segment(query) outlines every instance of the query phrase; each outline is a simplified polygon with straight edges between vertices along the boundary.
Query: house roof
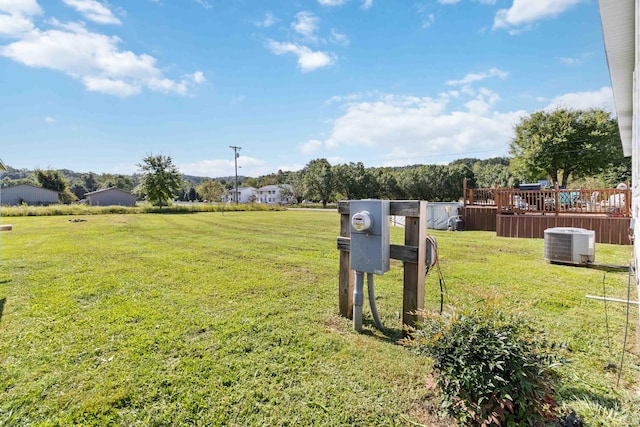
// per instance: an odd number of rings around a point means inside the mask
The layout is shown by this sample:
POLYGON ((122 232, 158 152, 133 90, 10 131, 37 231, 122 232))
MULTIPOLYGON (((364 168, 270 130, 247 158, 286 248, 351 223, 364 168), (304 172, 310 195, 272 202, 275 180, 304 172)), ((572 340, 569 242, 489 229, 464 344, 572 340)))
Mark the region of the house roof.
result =
POLYGON ((114 187, 98 190, 91 192, 85 193, 85 196, 89 195, 93 195, 106 192, 111 192, 115 191, 123 193, 130 196, 136 196, 130 192, 114 187))
POLYGON ((259 190, 262 191, 274 190, 281 189, 284 187, 290 187, 290 185, 288 184, 279 184, 277 185, 267 185, 260 188, 259 190))
POLYGON ((633 89, 633 76, 636 50, 635 43, 635 0, 599 0, 600 15, 606 54, 614 97, 624 155, 629 157, 632 153, 633 89))
POLYGON ((1 158, 0 161, 0 170, 6 170, 7 168, 5 164, 3 162, 1 158))

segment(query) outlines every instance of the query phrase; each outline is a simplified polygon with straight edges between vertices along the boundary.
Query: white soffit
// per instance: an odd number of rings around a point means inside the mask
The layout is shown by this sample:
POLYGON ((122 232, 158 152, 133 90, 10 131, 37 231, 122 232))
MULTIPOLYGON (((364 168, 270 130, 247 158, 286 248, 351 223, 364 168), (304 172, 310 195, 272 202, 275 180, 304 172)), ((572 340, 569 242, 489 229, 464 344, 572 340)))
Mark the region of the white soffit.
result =
POLYGON ((635 58, 635 0, 599 0, 599 7, 606 53, 618 119, 621 139, 625 156, 630 156, 632 152, 633 88, 633 77, 635 58))

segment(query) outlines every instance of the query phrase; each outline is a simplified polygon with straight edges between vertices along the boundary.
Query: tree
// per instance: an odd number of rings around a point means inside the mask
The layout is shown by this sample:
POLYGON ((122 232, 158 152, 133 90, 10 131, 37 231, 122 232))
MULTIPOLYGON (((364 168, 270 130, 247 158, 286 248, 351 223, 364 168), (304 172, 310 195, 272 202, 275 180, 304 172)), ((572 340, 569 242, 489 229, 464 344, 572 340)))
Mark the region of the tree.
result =
POLYGON ((69 189, 69 185, 67 180, 61 172, 57 170, 47 170, 35 169, 35 175, 38 183, 44 188, 58 192, 61 203, 68 204, 78 199, 69 189))
POLYGON ((560 108, 550 112, 540 111, 522 119, 515 129, 516 134, 510 145, 516 168, 528 179, 532 180, 542 177, 548 177, 554 182, 560 182, 561 186, 566 186, 570 177, 578 178, 599 173, 609 167, 612 158, 621 158, 622 151, 617 123, 606 111, 594 109, 586 111, 560 108))
POLYGON ((303 170, 304 181, 307 197, 312 200, 320 201, 325 208, 327 204, 331 199, 334 192, 334 175, 330 163, 325 159, 315 159, 308 163, 303 170))
POLYGON ((376 178, 370 170, 366 169, 362 163, 358 162, 334 166, 335 189, 345 198, 351 200, 377 197, 380 191, 380 187, 376 178))
POLYGON ((100 178, 100 189, 115 188, 121 189, 127 191, 132 191, 135 187, 135 180, 131 177, 124 175, 119 174, 115 175, 111 174, 103 174, 100 178))
POLYGON ((55 191, 60 193, 64 191, 68 188, 68 184, 66 179, 60 171, 54 170, 47 170, 35 169, 35 175, 37 180, 40 185, 44 188, 55 191))
POLYGON ((171 157, 167 156, 149 154, 144 158, 142 163, 137 164, 142 174, 140 183, 140 187, 146 195, 147 199, 152 205, 161 207, 167 205, 172 198, 175 192, 180 191, 182 178, 179 171, 172 161, 171 157))
POLYGON ((510 167, 510 159, 506 157, 497 157, 488 159, 476 161, 472 167, 476 187, 480 188, 509 187, 519 184, 520 181, 510 167))
POLYGON ((204 180, 197 188, 197 192, 204 200, 208 200, 210 202, 220 202, 225 190, 224 186, 220 182, 216 180, 204 180))
POLYGON ((303 200, 305 191, 303 176, 301 172, 289 172, 286 178, 286 182, 282 185, 280 185, 280 193, 283 200, 287 200, 292 203, 299 203, 303 200))

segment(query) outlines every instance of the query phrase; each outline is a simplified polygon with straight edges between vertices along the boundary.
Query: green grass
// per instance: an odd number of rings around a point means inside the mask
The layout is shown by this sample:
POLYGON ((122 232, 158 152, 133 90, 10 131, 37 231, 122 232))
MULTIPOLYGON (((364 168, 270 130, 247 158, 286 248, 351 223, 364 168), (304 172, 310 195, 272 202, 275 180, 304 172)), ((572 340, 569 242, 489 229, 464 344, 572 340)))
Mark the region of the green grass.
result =
MULTIPOLYGON (((437 404, 431 384, 429 360, 415 356, 394 342, 401 336, 402 267, 394 260, 390 272, 376 279, 377 305, 386 330, 375 331, 367 310, 364 335, 354 333, 348 320, 339 317, 337 292, 339 215, 334 212, 291 211, 193 213, 185 215, 85 215, 86 222, 71 222, 65 215, 4 218, 14 229, 1 235, 0 298, 0 425, 395 425, 452 425, 434 417, 437 404)), ((628 347, 620 387, 615 386, 618 373, 603 369, 608 362, 619 363, 625 320, 624 305, 608 304, 611 344, 608 348, 603 303, 585 299, 585 294, 602 294, 603 271, 547 264, 542 258, 543 240, 504 239, 487 232, 433 232, 439 240, 441 268, 446 280, 449 302, 460 304, 497 304, 509 311, 521 311, 547 329, 551 338, 565 344, 568 364, 559 369, 564 381, 558 398, 584 415, 588 425, 626 426, 640 423, 637 396, 639 366, 635 326, 638 310, 633 307, 628 347)), ((611 264, 628 264, 631 247, 596 245, 596 261, 611 264)), ((626 298, 627 274, 605 273, 608 296, 626 298)), ((439 306, 436 274, 427 277, 426 307, 433 310, 439 306)), ((392 229, 392 241, 401 243, 403 230, 392 229)))

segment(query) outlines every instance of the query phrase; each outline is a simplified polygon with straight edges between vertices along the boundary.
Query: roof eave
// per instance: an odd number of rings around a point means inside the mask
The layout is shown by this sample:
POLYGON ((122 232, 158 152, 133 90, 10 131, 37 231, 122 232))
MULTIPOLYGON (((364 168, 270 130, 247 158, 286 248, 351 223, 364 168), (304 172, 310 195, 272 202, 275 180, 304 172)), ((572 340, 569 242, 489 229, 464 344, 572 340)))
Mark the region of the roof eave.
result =
POLYGON ((614 98, 624 156, 631 156, 632 152, 633 90, 633 76, 635 60, 635 0, 599 0, 599 7, 605 48, 614 98))

